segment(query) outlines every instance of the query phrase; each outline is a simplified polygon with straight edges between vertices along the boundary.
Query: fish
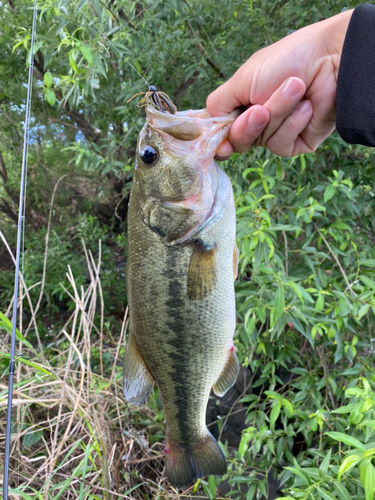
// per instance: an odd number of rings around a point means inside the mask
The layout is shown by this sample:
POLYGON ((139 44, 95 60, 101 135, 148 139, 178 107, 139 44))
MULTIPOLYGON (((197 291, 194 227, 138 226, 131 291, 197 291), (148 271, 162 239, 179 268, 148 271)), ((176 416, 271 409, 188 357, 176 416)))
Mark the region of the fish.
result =
POLYGON ((218 396, 223 396, 238 378, 239 365, 233 340, 236 323, 234 281, 237 275, 238 257, 234 196, 230 179, 214 160, 215 152, 228 135, 230 127, 239 113, 235 112, 223 117, 211 117, 206 109, 170 112, 160 108, 150 92, 144 99, 146 106, 146 120, 138 139, 135 167, 128 208, 127 298, 129 309, 129 334, 125 349, 123 372, 123 393, 128 403, 143 404, 156 384, 159 390, 166 418, 166 437, 165 454, 166 474, 170 484, 178 488, 188 487, 194 480, 210 475, 223 475, 227 470, 226 460, 217 442, 207 428, 205 414, 211 390, 218 396))

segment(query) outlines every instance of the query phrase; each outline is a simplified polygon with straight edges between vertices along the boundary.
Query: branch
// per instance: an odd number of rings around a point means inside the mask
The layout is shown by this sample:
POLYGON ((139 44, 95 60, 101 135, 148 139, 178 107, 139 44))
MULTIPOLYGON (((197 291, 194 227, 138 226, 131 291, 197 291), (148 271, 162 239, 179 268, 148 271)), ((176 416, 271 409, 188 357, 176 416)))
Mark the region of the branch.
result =
MULTIPOLYGON (((64 107, 67 115, 76 123, 78 128, 81 130, 85 137, 89 142, 97 142, 101 138, 101 134, 97 132, 95 128, 91 124, 85 120, 85 118, 76 111, 70 108, 69 102, 65 102, 64 107)), ((43 67, 39 61, 35 61, 34 66, 33 73, 37 79, 43 82, 44 80, 44 74, 45 72, 43 67)), ((61 101, 63 100, 63 95, 61 90, 54 89, 55 92, 58 99, 61 101)))
MULTIPOLYGON (((136 31, 138 30, 137 26, 135 25, 127 15, 124 10, 123 7, 120 7, 117 12, 118 12, 119 17, 122 19, 131 27, 136 31)), ((115 17, 116 17, 113 12, 112 13, 110 6, 111 8, 115 1, 116 0, 110 0, 109 2, 109 6, 105 5, 105 9, 106 7, 111 13, 115 17)))
POLYGON ((334 260, 338 266, 341 273, 344 279, 348 289, 353 293, 356 298, 359 296, 352 290, 352 286, 349 282, 346 274, 337 257, 333 251, 327 240, 325 238, 315 223, 314 224, 314 225, 317 231, 326 245, 334 260))
POLYGON ((285 249, 285 274, 287 278, 288 276, 288 246, 287 237, 285 231, 282 231, 283 237, 284 237, 285 249))
POLYGON ((17 129, 17 125, 12 119, 5 111, 0 108, 0 113, 13 125, 13 129, 17 137, 18 141, 20 141, 20 137, 19 133, 17 129))
MULTIPOLYGON (((6 193, 7 193, 9 197, 16 206, 18 206, 19 202, 19 197, 15 193, 9 186, 7 183, 8 183, 8 176, 4 158, 1 152, 0 153, 0 175, 3 180, 3 186, 6 193)), ((7 206, 10 207, 10 205, 7 206)))
POLYGON ((76 131, 78 130, 78 127, 75 125, 70 124, 56 118, 52 117, 44 116, 46 120, 50 122, 51 123, 57 123, 62 125, 73 129, 76 131))
POLYGON ((186 20, 186 24, 190 32, 196 40, 196 44, 201 54, 207 57, 205 57, 207 62, 215 71, 222 79, 227 80, 227 76, 223 73, 219 67, 210 57, 206 56, 206 50, 198 38, 189 21, 186 20))
POLYGON ((181 83, 178 87, 175 93, 174 103, 178 109, 182 97, 183 97, 190 85, 192 85, 196 80, 196 79, 199 75, 199 71, 195 69, 195 72, 186 80, 181 83))
POLYGON ((2 154, 0 150, 0 174, 4 182, 4 184, 7 183, 8 179, 7 171, 4 159, 2 154))
POLYGON ((4 213, 16 224, 18 224, 18 217, 8 202, 4 199, 3 199, 1 204, 0 205, 0 211, 4 213))

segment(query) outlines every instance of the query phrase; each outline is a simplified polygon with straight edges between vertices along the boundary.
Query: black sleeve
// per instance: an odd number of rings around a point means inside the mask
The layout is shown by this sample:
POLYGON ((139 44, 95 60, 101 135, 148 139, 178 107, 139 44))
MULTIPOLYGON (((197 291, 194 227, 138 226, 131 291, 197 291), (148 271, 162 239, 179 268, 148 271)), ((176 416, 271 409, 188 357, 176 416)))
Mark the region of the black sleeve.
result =
POLYGON ((356 8, 352 15, 348 28, 343 48, 338 76, 336 101, 337 107, 336 127, 342 138, 348 143, 365 145, 375 147, 375 5, 362 4, 356 8))

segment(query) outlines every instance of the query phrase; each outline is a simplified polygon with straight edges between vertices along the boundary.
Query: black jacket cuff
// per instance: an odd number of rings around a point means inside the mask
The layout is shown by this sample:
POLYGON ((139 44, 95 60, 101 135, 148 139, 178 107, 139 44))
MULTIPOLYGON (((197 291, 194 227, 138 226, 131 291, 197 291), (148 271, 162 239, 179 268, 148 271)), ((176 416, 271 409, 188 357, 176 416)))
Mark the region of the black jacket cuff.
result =
POLYGON ((343 139, 348 143, 375 146, 375 5, 362 4, 355 9, 351 18, 344 43, 338 74, 336 104, 337 108, 336 115, 336 128, 343 139))

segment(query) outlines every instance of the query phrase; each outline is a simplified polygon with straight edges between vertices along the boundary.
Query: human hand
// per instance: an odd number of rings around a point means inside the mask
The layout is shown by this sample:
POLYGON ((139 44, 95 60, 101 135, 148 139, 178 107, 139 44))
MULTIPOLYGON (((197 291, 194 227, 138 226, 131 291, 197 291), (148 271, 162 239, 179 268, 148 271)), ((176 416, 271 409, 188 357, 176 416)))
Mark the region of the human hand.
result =
POLYGON ((289 157, 314 151, 321 142, 332 133, 335 127, 335 101, 337 77, 343 43, 352 12, 351 10, 328 19, 301 29, 272 45, 257 52, 225 83, 207 97, 207 108, 212 116, 224 116, 242 105, 247 108, 231 126, 229 140, 223 143, 217 152, 217 159, 227 159, 233 151, 244 152, 257 145, 269 148, 274 154, 289 157))

